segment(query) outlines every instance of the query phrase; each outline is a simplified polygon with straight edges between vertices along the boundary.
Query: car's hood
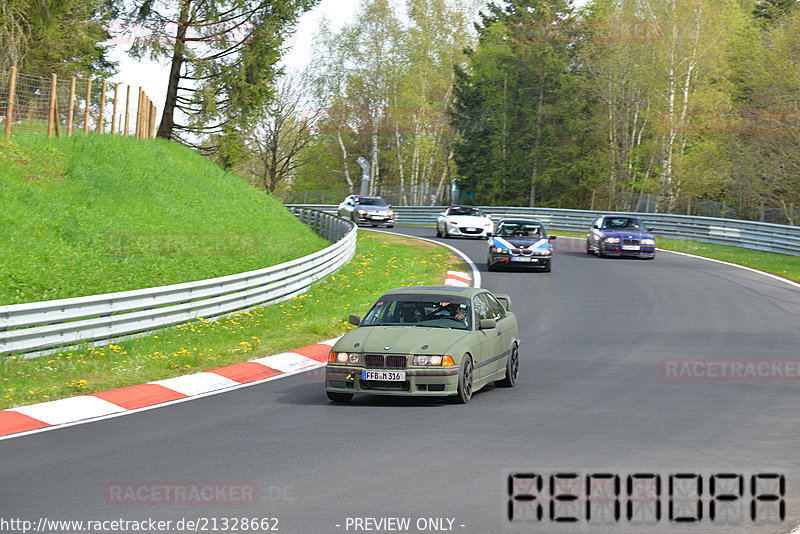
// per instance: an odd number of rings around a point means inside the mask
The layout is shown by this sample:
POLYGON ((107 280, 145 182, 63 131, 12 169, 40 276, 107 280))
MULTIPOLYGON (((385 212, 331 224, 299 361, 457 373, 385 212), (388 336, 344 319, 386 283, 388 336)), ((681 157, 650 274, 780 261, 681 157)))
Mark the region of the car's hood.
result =
POLYGON ((601 231, 603 235, 607 237, 626 238, 633 238, 637 239, 646 238, 652 238, 652 235, 646 231, 642 230, 630 229, 602 229, 601 231))
POLYGON ((542 249, 549 249, 549 242, 546 238, 536 237, 499 237, 497 236, 493 238, 493 242, 504 247, 508 248, 527 249, 525 248, 542 249), (507 245, 513 245, 510 247, 507 245))
POLYGON ((444 354, 453 345, 468 335, 471 331, 455 329, 405 326, 362 326, 346 334, 334 346, 334 350, 342 352, 365 352, 381 354, 444 354))
POLYGON ((459 215, 449 215, 445 217, 447 220, 455 223, 462 226, 483 227, 487 223, 492 223, 491 219, 484 217, 475 216, 459 215))

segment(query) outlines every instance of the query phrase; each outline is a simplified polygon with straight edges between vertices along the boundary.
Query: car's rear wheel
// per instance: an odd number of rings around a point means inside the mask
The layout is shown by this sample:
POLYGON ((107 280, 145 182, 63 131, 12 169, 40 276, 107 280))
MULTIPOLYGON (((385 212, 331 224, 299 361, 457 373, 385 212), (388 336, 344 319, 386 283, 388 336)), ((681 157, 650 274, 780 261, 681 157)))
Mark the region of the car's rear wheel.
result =
POLYGON ((507 360, 506 371, 506 376, 504 379, 494 382, 499 387, 514 387, 517 381, 519 369, 519 360, 518 349, 515 343, 507 360))
POLYGON ((389 228, 393 228, 394 226, 394 224, 387 224, 386 227, 389 228))
POLYGON ((465 404, 469 402, 472 396, 473 390, 473 364, 470 356, 466 355, 462 361, 461 368, 459 374, 459 379, 456 398, 456 402, 460 404, 465 404))
POLYGON ((354 395, 355 394, 349 393, 344 393, 327 391, 326 393, 328 398, 335 403, 346 403, 351 401, 354 395))

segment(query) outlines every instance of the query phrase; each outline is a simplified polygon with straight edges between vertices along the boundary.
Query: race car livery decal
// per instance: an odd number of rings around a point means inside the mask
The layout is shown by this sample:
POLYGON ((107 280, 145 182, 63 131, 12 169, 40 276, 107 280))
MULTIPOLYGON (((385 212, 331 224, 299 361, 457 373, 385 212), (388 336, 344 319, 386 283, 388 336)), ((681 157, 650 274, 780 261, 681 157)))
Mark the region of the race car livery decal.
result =
POLYGON ((540 240, 533 244, 528 247, 527 248, 531 250, 540 249, 541 249, 545 250, 549 248, 549 241, 546 239, 540 239, 540 240))

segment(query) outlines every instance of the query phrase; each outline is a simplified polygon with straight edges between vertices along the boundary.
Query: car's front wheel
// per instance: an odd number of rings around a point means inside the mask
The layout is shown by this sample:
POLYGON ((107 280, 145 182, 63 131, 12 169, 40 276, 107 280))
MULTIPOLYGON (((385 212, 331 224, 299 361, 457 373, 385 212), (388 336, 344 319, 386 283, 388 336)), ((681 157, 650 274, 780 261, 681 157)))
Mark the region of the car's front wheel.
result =
POLYGON ((465 404, 469 402, 472 396, 473 390, 473 366, 471 358, 469 355, 465 355, 462 361, 461 368, 459 374, 459 379, 456 398, 456 402, 460 404, 465 404))
POLYGON ((335 403, 346 403, 351 401, 354 395, 351 393, 344 393, 327 391, 326 393, 328 398, 335 403))
POLYGON ((436 237, 442 237, 442 233, 439 227, 438 223, 437 222, 436 231, 436 237))
POLYGON ((517 381, 519 369, 519 360, 518 349, 515 343, 507 360, 506 371, 506 376, 504 379, 494 382, 499 387, 514 387, 517 381))

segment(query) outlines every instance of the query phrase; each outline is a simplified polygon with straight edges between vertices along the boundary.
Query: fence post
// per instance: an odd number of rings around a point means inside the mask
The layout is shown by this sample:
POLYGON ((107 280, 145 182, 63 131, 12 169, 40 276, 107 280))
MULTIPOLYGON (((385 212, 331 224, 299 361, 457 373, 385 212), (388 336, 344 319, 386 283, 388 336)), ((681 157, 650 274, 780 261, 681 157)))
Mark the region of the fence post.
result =
POLYGON ((57 74, 53 73, 51 79, 51 84, 50 103, 48 119, 48 129, 47 131, 48 139, 52 138, 53 131, 54 125, 56 102, 57 74))
POLYGON ((152 105, 151 129, 151 138, 155 138, 156 137, 157 125, 157 107, 154 105, 152 105))
POLYGON ((137 108, 136 116, 135 135, 135 139, 140 139, 141 119, 142 94, 142 90, 141 85, 138 89, 137 108))
POLYGON ((124 131, 123 136, 127 137, 129 135, 130 105, 130 93, 131 87, 129 84, 127 87, 126 101, 125 112, 124 131))
POLYGON ((99 116, 97 126, 96 132, 99 134, 103 133, 104 125, 104 111, 106 96, 107 82, 103 80, 101 91, 101 96, 99 116))
POLYGON ((76 85, 76 77, 72 75, 71 80, 69 97, 68 120, 67 130, 66 134, 70 138, 73 127, 74 109, 74 105, 76 85))
POLYGON ((88 136, 89 128, 90 103, 91 101, 91 93, 92 79, 87 79, 86 106, 84 116, 84 135, 88 136))
POLYGON ((11 124, 13 116, 13 109, 15 97, 16 75, 17 70, 15 65, 11 70, 9 84, 9 93, 5 129, 5 142, 9 141, 10 137, 11 124))
POLYGON ((118 93, 119 85, 120 84, 116 83, 114 89, 114 99, 112 115, 111 134, 112 137, 115 136, 116 124, 116 119, 118 99, 118 93))

